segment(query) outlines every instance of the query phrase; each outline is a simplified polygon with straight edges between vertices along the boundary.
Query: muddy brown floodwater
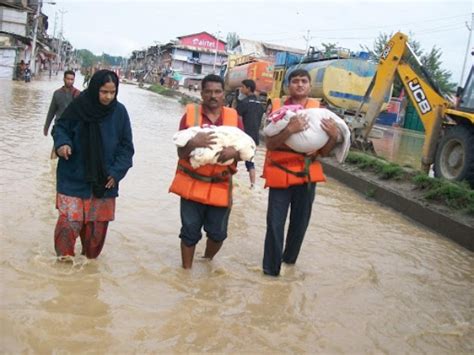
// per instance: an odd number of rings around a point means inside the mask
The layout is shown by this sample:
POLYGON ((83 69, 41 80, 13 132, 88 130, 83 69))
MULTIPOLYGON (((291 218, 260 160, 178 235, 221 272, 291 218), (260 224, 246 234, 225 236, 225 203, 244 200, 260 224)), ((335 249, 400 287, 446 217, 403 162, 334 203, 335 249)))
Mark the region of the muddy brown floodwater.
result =
MULTIPOLYGON (((297 265, 284 269, 280 279, 264 277, 261 271, 267 197, 261 180, 255 190, 249 190, 245 168, 241 166, 235 182, 235 201, 229 227, 229 237, 213 262, 197 260, 191 272, 181 271, 179 245, 179 199, 167 192, 176 165, 176 150, 170 142, 184 108, 175 101, 129 85, 121 85, 119 98, 128 108, 132 121, 136 151, 133 167, 121 185, 121 195, 117 201, 116 221, 112 222, 102 256, 93 262, 77 256, 72 264, 55 263, 53 232, 57 215, 55 208, 55 162, 49 159, 52 139, 42 135, 42 127, 53 90, 61 85, 60 77, 29 82, 0 81, 0 189, 1 193, 0 266, 1 279, 0 310, 1 334, 0 349, 2 353, 84 353, 220 352, 235 353, 261 352, 270 353, 387 353, 466 354, 474 352, 473 308, 473 253, 332 180, 318 186, 312 220, 297 265)), ((259 147, 256 163, 260 173, 264 151, 259 147)), ((200 242, 196 253, 202 254, 204 245, 200 242)))

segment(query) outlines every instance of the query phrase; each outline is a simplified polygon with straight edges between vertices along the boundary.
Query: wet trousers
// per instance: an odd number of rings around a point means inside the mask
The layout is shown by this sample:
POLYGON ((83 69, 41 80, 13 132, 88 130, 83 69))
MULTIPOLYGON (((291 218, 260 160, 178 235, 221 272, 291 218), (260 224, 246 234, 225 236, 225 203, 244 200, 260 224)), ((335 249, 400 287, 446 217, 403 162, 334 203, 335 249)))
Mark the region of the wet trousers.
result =
POLYGON ((82 247, 82 255, 84 255, 88 258, 97 258, 101 252, 105 241, 109 221, 91 221, 87 222, 79 221, 70 221, 66 216, 60 215, 57 222, 54 235, 54 241, 56 253, 59 256, 74 256, 74 248, 77 237, 80 235, 82 247))
POLYGON ((308 184, 298 185, 283 189, 270 188, 269 193, 267 216, 267 228, 264 247, 263 270, 266 275, 279 276, 282 261, 289 264, 295 264, 310 220, 312 209, 312 205, 315 197, 316 183, 308 184), (290 217, 286 241, 284 251, 283 248, 285 223, 288 215, 288 211, 291 206, 290 217))

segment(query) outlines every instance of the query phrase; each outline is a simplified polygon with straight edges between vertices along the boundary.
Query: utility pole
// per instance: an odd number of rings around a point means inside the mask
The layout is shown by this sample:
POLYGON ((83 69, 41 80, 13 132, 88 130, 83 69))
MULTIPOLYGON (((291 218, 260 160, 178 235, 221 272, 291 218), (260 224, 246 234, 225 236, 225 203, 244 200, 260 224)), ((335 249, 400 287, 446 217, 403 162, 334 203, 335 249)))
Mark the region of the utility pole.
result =
POLYGON ((55 13, 54 24, 53 35, 53 39, 56 38, 56 33, 57 27, 58 15, 56 10, 55 13))
POLYGON ((470 46, 472 34, 474 23, 474 13, 472 13, 471 16, 471 24, 470 28, 468 24, 466 21, 466 26, 469 30, 469 34, 467 44, 466 51, 462 68, 461 72, 461 76, 459 84, 459 88, 464 86, 464 74, 467 61, 468 57, 470 57, 469 54, 470 50, 470 46))
POLYGON ((214 60, 213 71, 214 75, 216 73, 216 69, 217 55, 218 47, 219 43, 219 39, 220 29, 217 33, 216 40, 216 44, 214 60))
POLYGON ((162 58, 162 43, 159 41, 154 41, 154 45, 155 44, 157 49, 156 58, 156 64, 157 62, 156 66, 155 64, 156 72, 161 74, 162 58))
MULTIPOLYGON (((32 75, 36 75, 36 50, 37 38, 39 22, 41 13, 41 9, 43 4, 43 0, 37 0, 37 6, 36 13, 34 17, 33 38, 32 43, 32 47, 30 63, 30 68, 32 75)), ((46 1, 47 4, 51 4, 54 5, 57 3, 53 2, 50 2, 46 1)))
POLYGON ((30 65, 31 74, 34 76, 36 73, 36 47, 39 19, 41 11, 42 1, 38 0, 37 5, 36 13, 34 19, 33 37, 31 54, 30 65))
POLYGON ((57 71, 59 71, 59 69, 62 69, 62 46, 63 34, 64 14, 68 12, 67 11, 63 9, 59 10, 59 11, 61 15, 61 24, 60 31, 58 37, 58 52, 57 50, 58 55, 58 59, 59 59, 57 71))
POLYGON ((311 38, 310 34, 310 30, 307 30, 307 34, 308 35, 304 36, 303 37, 306 42, 306 50, 305 50, 307 54, 309 47, 309 42, 311 38))
MULTIPOLYGON (((53 51, 56 46, 57 48, 57 44, 56 32, 57 30, 58 14, 56 10, 55 13, 54 21, 53 38, 54 44, 53 51)), ((50 76, 51 78, 52 68, 52 64, 50 61, 50 76)), ((56 49, 56 53, 55 64, 57 61, 57 51, 56 49)))

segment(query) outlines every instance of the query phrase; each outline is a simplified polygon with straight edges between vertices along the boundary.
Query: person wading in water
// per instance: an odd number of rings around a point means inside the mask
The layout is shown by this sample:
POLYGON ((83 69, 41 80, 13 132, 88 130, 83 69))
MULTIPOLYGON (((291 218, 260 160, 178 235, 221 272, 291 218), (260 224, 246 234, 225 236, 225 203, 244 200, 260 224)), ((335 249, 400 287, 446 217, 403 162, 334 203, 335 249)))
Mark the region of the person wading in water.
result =
POLYGON ((59 215, 54 234, 55 251, 59 257, 74 256, 74 247, 77 236, 81 236, 82 254, 89 258, 98 258, 104 244, 109 221, 114 220, 115 208, 115 200, 118 195, 119 183, 132 165, 134 150, 130 120, 125 106, 117 101, 119 82, 117 75, 110 70, 100 70, 94 74, 87 89, 69 105, 53 128, 53 135, 56 153, 60 157, 57 169, 57 200, 56 205, 59 215))

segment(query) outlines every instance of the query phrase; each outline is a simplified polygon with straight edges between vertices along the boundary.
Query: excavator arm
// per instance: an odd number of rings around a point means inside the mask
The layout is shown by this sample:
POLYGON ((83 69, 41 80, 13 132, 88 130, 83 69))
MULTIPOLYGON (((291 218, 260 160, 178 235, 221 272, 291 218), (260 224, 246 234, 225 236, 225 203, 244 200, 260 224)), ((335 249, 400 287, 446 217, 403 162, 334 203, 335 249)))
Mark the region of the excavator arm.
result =
POLYGON ((410 99, 413 103, 421 119, 425 129, 426 135, 422 156, 422 169, 427 172, 433 162, 445 111, 449 105, 446 99, 437 92, 433 83, 429 83, 416 73, 407 62, 405 57, 410 54, 417 58, 408 45, 408 38, 405 34, 398 32, 388 42, 381 56, 377 71, 367 91, 356 115, 359 119, 359 125, 353 127, 354 140, 361 146, 367 146, 369 133, 381 111, 384 99, 392 86, 396 74, 400 78, 410 99), (366 104, 366 113, 363 117, 359 114, 363 109, 366 104))
POLYGON ((406 63, 402 61, 397 68, 397 72, 412 103, 413 103, 425 129, 425 140, 422 152, 422 170, 428 172, 431 165, 434 161, 435 153, 441 130, 446 109, 448 109, 449 103, 440 95, 406 63))
POLYGON ((376 119, 381 111, 385 96, 389 93, 395 78, 397 68, 405 51, 407 42, 407 36, 401 33, 397 33, 387 44, 381 56, 377 70, 372 80, 356 113, 355 118, 352 124, 353 137, 356 141, 367 142, 369 134, 372 129, 376 119), (360 116, 363 111, 367 112, 364 116, 360 116))

